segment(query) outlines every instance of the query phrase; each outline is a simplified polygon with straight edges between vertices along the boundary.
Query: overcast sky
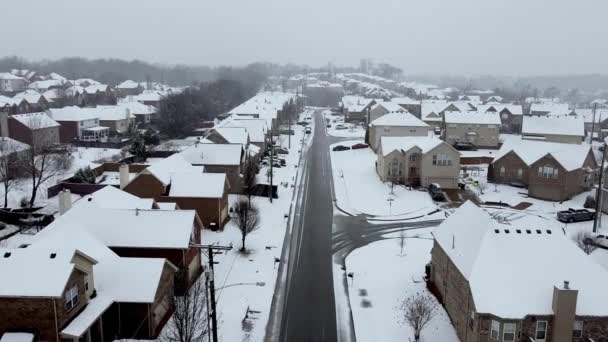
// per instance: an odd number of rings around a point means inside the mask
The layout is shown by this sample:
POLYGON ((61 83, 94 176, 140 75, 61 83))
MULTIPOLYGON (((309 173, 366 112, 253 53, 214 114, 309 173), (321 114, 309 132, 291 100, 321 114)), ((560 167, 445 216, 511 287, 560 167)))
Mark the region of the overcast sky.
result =
POLYGON ((343 65, 358 65, 360 58, 368 57, 378 62, 385 61, 402 67, 406 74, 419 73, 466 75, 488 74, 517 76, 542 74, 591 73, 605 73, 608 69, 608 27, 606 23, 608 0, 393 0, 215 0, 105 0, 101 1, 61 0, 56 1, 2 0, 2 31, 0 35, 0 55, 19 55, 30 59, 57 58, 65 56, 110 57, 174 64, 244 64, 256 61, 288 62, 320 66, 330 61, 343 65))

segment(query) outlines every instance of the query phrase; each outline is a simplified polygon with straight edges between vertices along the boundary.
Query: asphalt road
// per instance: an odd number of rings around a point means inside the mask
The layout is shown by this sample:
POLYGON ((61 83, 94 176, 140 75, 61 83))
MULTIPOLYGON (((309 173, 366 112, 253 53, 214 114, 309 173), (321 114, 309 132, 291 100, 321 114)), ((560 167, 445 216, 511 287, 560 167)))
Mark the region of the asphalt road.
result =
POLYGON ((304 191, 301 199, 300 212, 294 223, 291 245, 291 255, 287 278, 287 292, 284 311, 281 320, 280 341, 290 342, 337 341, 336 317, 332 270, 332 228, 333 208, 331 192, 331 172, 327 137, 323 128, 324 124, 322 116, 318 114, 315 117, 315 128, 313 141, 307 153, 306 170, 304 182, 304 191))

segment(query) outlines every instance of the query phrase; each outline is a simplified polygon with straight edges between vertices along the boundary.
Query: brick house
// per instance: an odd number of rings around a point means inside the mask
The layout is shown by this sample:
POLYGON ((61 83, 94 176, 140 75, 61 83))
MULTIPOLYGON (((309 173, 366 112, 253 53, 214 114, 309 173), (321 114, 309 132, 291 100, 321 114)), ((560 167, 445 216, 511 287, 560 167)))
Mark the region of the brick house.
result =
POLYGON ((506 225, 494 221, 485 211, 468 201, 441 224, 433 234, 434 242, 431 255, 429 284, 447 312, 461 341, 468 342, 510 341, 517 342, 542 341, 548 342, 605 341, 608 331, 608 309, 604 304, 608 297, 603 285, 608 281, 608 273, 574 244, 559 230, 544 228, 540 220, 531 226, 506 225))
POLYGON ((219 125, 221 127, 238 127, 245 128, 249 136, 249 143, 258 147, 262 151, 266 150, 267 143, 269 139, 269 129, 266 120, 260 119, 256 119, 237 117, 235 114, 226 119, 222 121, 219 125))
POLYGON ((140 84, 134 81, 130 80, 127 80, 115 86, 115 88, 118 97, 123 97, 137 95, 142 93, 144 89, 140 84))
POLYGON ((445 188, 456 188, 460 170, 460 153, 447 143, 435 137, 382 137, 377 154, 376 171, 382 181, 394 181, 401 184, 426 187, 432 183, 436 183, 445 188))
POLYGON ((585 136, 585 125, 583 117, 569 116, 525 116, 523 120, 522 131, 522 139, 573 144, 581 144, 585 136))
POLYGON ((491 148, 498 148, 499 144, 499 134, 501 123, 498 113, 462 112, 445 111, 443 116, 444 140, 450 144, 461 142, 466 142, 474 144, 480 147, 491 148))
POLYGON ((358 96, 347 95, 342 98, 341 104, 341 108, 343 113, 345 117, 345 122, 351 122, 368 123, 368 115, 372 108, 376 103, 375 99, 370 99, 358 96))
POLYGON ((27 90, 14 96, 14 99, 21 99, 26 102, 28 106, 27 105, 28 112, 41 112, 46 110, 50 107, 49 103, 46 98, 36 91, 32 90, 27 90))
POLYGON ((84 87, 84 102, 87 106, 98 105, 114 105, 117 101, 116 96, 114 92, 108 85, 100 84, 96 82, 98 84, 91 84, 84 87))
POLYGON ((47 113, 42 112, 37 113, 19 114, 10 116, 8 119, 8 129, 10 137, 21 142, 31 145, 34 143, 38 146, 56 144, 60 142, 60 125, 46 114, 47 113))
POLYGON ((152 339, 157 338, 164 324, 173 312, 173 279, 176 268, 164 259, 121 258, 84 230, 74 227, 65 227, 44 233, 44 239, 37 238, 26 248, 0 250, 0 272, 4 275, 0 292, 0 334, 17 331, 33 333, 36 340, 45 341, 74 340, 111 341, 117 338, 131 338, 152 339))
POLYGON ((587 145, 563 144, 538 141, 522 140, 503 145, 497 154, 488 171, 488 180, 493 182, 527 187, 529 196, 547 200, 560 201, 569 199, 577 194, 592 188, 597 177, 598 165, 592 151, 591 147, 587 145))
POLYGON ((369 133, 369 144, 373 151, 377 151, 380 145, 380 141, 382 137, 401 137, 412 136, 427 137, 429 133, 430 127, 425 123, 411 114, 404 111, 386 114, 372 121, 368 127, 369 133))
POLYGON ((500 115, 501 125, 500 131, 503 133, 519 133, 521 132, 523 117, 523 108, 521 105, 507 104, 501 104, 493 103, 495 104, 478 105, 476 109, 480 112, 493 113, 497 113, 500 115))
MULTIPOLYGON (((181 209, 187 209, 196 210, 198 216, 205 227, 214 226, 222 228, 228 219, 228 195, 229 185, 224 175, 224 181, 218 184, 214 183, 209 186, 222 188, 222 196, 204 197, 208 194, 206 189, 202 189, 199 195, 195 196, 190 193, 188 197, 173 191, 175 197, 171 195, 172 185, 175 179, 181 188, 184 180, 192 180, 196 173, 203 175, 203 168, 192 166, 179 154, 175 154, 160 162, 148 167, 135 176, 124 188, 125 191, 141 198, 151 198, 160 203, 166 202, 177 203, 181 209)), ((222 181, 218 178, 208 177, 205 173, 206 180, 222 181)), ((200 184, 191 184, 192 189, 200 189, 200 184)))
POLYGON ((203 166, 206 173, 221 173, 226 174, 231 193, 240 193, 242 188, 241 173, 243 164, 245 160, 245 152, 241 144, 220 144, 196 143, 194 146, 190 147, 179 153, 187 162, 194 166, 203 166))
POLYGON ((64 108, 49 109, 46 113, 57 122, 60 124, 60 143, 69 143, 75 140, 92 141, 99 141, 106 142, 109 135, 109 127, 100 126, 99 114, 95 108, 82 108, 74 106, 62 107, 64 108))

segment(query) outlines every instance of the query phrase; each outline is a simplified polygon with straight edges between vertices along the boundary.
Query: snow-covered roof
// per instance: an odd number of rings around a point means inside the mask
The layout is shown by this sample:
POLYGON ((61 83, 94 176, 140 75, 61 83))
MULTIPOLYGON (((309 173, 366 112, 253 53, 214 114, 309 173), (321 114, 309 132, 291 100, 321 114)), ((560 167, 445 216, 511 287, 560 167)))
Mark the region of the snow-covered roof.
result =
POLYGON ((242 127, 216 127, 212 129, 224 138, 228 143, 235 144, 241 144, 244 146, 247 144, 249 136, 247 129, 242 127))
POLYGON ((15 152, 18 152, 26 150, 30 148, 31 147, 27 144, 23 143, 11 138, 7 137, 0 137, 0 157, 4 155, 6 153, 10 155, 11 154, 15 152))
POLYGON ((74 268, 74 264, 70 263, 75 251, 70 254, 65 256, 57 254, 55 258, 51 258, 51 252, 45 251, 32 251, 29 249, 0 249, 0 272, 3 276, 0 282, 0 297, 61 297, 67 282, 74 268))
POLYGON ((382 107, 383 108, 389 112, 406 112, 406 110, 397 103, 392 101, 386 101, 384 102, 380 102, 373 106, 372 109, 374 109, 378 107, 382 107))
POLYGON ((140 198, 121 190, 113 186, 108 185, 103 188, 83 197, 75 202, 73 205, 74 207, 85 206, 91 206, 100 208, 115 209, 152 209, 154 199, 140 198))
POLYGON ((125 99, 128 101, 149 102, 156 102, 161 100, 167 93, 162 91, 150 90, 146 90, 141 94, 133 96, 129 96, 125 99))
POLYGON ((15 74, 5 72, 1 72, 0 75, 0 79, 5 80, 16 80, 23 79, 22 77, 14 75, 15 74))
POLYGON ((14 332, 5 332, 0 338, 0 342, 31 342, 34 340, 34 336, 32 333, 14 332))
POLYGON ((373 126, 391 126, 414 127, 430 127, 422 121, 411 114, 404 112, 393 112, 383 115, 370 123, 373 126))
POLYGON ((96 108, 98 111, 100 120, 107 121, 114 121, 127 120, 135 117, 126 107, 109 105, 110 106, 97 106, 96 108))
POLYGON ((64 81, 52 79, 47 80, 37 81, 36 81, 29 84, 28 87, 30 89, 48 89, 51 87, 61 86, 66 82, 64 81))
POLYGON ((249 136, 251 142, 258 143, 265 141, 268 128, 266 120, 260 119, 249 118, 239 117, 235 115, 231 115, 230 117, 220 122, 219 127, 242 127, 246 129, 249 136))
POLYGON ((282 109, 284 104, 288 102, 292 99, 295 101, 296 96, 295 94, 279 92, 260 92, 255 96, 229 111, 228 114, 233 114, 239 116, 255 116, 260 119, 265 119, 269 127, 272 123, 272 119, 276 119, 278 110, 282 109))
POLYGON ((99 110, 97 110, 94 108, 83 108, 75 106, 67 106, 69 107, 56 108, 52 108, 47 110, 47 114, 55 120, 58 121, 82 121, 98 119, 100 118, 99 110))
POLYGON ((426 153, 431 150, 445 142, 442 140, 433 136, 421 137, 418 136, 414 137, 402 137, 382 136, 380 142, 380 147, 383 155, 385 156, 396 150, 406 152, 414 147, 418 147, 421 151, 421 153, 426 153))
POLYGON ((162 210, 176 210, 177 208, 177 204, 174 202, 160 202, 156 205, 162 210))
POLYGON ((72 227, 83 227, 108 247, 154 248, 183 249, 188 247, 195 217, 195 210, 189 210, 169 211, 154 209, 113 209, 90 206, 80 206, 72 208, 49 225, 46 229, 63 226, 72 227))
POLYGON ((68 88, 65 91, 65 95, 68 96, 73 96, 80 95, 85 93, 85 88, 84 88, 81 86, 76 85, 68 88))
POLYGON ((162 160, 150 166, 141 172, 153 175, 166 186, 171 183, 171 174, 176 172, 180 172, 197 171, 198 169, 194 168, 190 162, 180 153, 175 153, 169 157, 162 160))
POLYGON ((32 113, 12 115, 11 117, 30 129, 34 130, 55 127, 61 126, 56 121, 49 117, 46 113, 42 112, 32 113))
POLYGON ((131 80, 126 80, 121 83, 117 85, 116 84, 116 88, 121 89, 134 89, 139 87, 139 83, 136 82, 131 80))
POLYGON ((82 86, 95 85, 101 85, 101 83, 95 80, 88 78, 82 78, 74 81, 74 84, 78 86, 82 86))
POLYGON ((576 170, 582 167, 591 149, 590 145, 580 144, 570 144, 550 142, 522 139, 511 139, 505 142, 495 156, 494 163, 512 151, 521 158, 526 165, 530 166, 543 157, 550 155, 568 171, 576 170))
POLYGON ((57 73, 53 72, 48 75, 49 79, 58 80, 58 81, 67 82, 67 78, 57 73))
POLYGON ((508 225, 495 222, 487 212, 468 201, 446 219, 433 233, 435 240, 463 275, 468 280, 477 312, 492 314, 505 319, 521 319, 528 315, 553 315, 552 302, 554 286, 561 288, 564 281, 570 281, 570 288, 578 290, 576 314, 583 316, 608 316, 608 307, 604 304, 608 299, 604 286, 608 281, 608 273, 570 241, 560 229, 552 229, 541 219, 537 220, 533 226, 521 226, 516 222, 512 222, 508 225), (526 281, 513 282, 514 275, 526 281))
POLYGON ((193 165, 241 165, 242 148, 242 144, 210 144, 198 143, 179 153, 186 160, 193 165))
POLYGON ((569 105, 566 103, 551 102, 547 101, 547 102, 536 103, 532 103, 532 104, 530 109, 531 113, 537 112, 546 114, 552 116, 557 116, 568 115, 572 112, 569 108, 569 105))
POLYGON ((420 101, 418 100, 407 97, 396 97, 391 99, 391 102, 396 103, 400 105, 420 105, 420 101))
POLYGON ((500 117, 498 113, 488 112, 483 113, 477 112, 445 112, 444 116, 446 124, 479 124, 500 125, 501 123, 500 117))
POLYGON ((127 109, 134 115, 149 115, 154 114, 158 112, 158 109, 155 107, 150 105, 146 105, 140 102, 134 101, 129 101, 125 102, 121 102, 117 103, 117 106, 120 107, 127 109))
POLYGON ((482 105, 481 104, 476 106, 478 112, 483 112, 494 111, 499 113, 507 109, 512 115, 523 115, 523 107, 520 105, 509 104, 497 103, 487 103, 482 105))
POLYGON ((35 91, 28 91, 17 94, 13 97, 17 99, 22 99, 29 103, 30 104, 35 104, 39 103, 39 102, 43 96, 39 93, 35 91))
MULTIPOLYGON (((575 109, 575 112, 578 117, 582 117, 584 122, 589 124, 593 123, 594 120, 593 109, 575 109)), ((602 108, 598 108, 596 109, 595 118, 595 122, 596 124, 600 123, 605 120, 608 119, 608 109, 602 108)))
POLYGON ((88 94, 95 94, 98 92, 106 92, 108 89, 108 85, 102 84, 93 84, 84 88, 85 92, 88 94))
POLYGON ((222 173, 211 173, 189 172, 179 172, 171 174, 171 186, 169 194, 172 197, 185 197, 208 198, 223 198, 225 190, 226 175, 222 173))
POLYGON ((539 135, 555 135, 578 136, 583 137, 585 133, 584 121, 581 117, 562 116, 558 117, 550 116, 526 116, 523 118, 522 129, 522 135, 530 134, 539 135))

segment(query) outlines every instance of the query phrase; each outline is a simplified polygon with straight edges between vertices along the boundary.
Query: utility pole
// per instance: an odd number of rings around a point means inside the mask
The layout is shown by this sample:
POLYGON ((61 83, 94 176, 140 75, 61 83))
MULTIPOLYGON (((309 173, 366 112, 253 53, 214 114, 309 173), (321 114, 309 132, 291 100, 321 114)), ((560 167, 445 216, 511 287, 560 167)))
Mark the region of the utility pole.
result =
POLYGON ((270 159, 269 157, 270 165, 270 182, 269 197, 270 203, 272 203, 273 197, 273 163, 274 149, 274 145, 272 141, 272 137, 271 136, 271 140, 270 159))
POLYGON ((602 185, 604 170, 606 152, 606 148, 608 147, 606 143, 604 143, 602 153, 602 160, 601 164, 600 171, 598 186, 596 193, 596 200, 595 211, 596 213, 593 226, 593 233, 597 233, 599 216, 601 216, 601 209, 600 205, 602 194, 602 185))
POLYGON ((190 247, 201 249, 207 249, 208 253, 209 261, 209 272, 206 280, 209 282, 209 287, 211 303, 211 311, 212 333, 213 342, 218 342, 217 315, 214 278, 214 265, 215 263, 213 258, 215 251, 227 251, 232 249, 232 246, 210 245, 191 244, 190 247))
MULTIPOLYGON (((592 144, 594 132, 595 130, 595 120, 597 105, 597 103, 594 103, 592 119, 592 128, 591 132, 590 141, 589 140, 590 145, 592 144)), ((598 136, 599 138, 599 133, 598 136)))

